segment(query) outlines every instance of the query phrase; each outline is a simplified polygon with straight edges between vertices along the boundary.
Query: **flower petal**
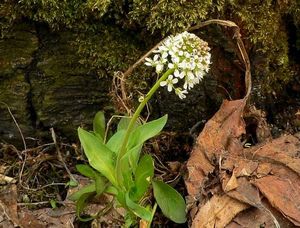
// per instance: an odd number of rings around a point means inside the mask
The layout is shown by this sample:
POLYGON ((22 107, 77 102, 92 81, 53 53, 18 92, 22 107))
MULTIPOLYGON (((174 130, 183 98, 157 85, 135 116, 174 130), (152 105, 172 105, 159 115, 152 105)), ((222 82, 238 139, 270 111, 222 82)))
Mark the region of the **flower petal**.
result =
POLYGON ((166 87, 167 83, 166 81, 162 81, 161 83, 160 81, 160 86, 164 87, 165 85, 166 87))
POLYGON ((172 81, 173 85, 174 84, 178 83, 178 79, 176 78, 175 77, 172 81))

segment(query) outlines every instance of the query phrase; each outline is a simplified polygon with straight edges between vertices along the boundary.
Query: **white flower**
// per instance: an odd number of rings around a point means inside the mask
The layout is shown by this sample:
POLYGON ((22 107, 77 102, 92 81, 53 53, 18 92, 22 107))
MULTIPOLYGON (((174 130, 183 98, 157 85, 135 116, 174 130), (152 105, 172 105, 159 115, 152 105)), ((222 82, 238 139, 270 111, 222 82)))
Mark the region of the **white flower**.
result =
POLYGON ((173 84, 174 84, 178 83, 178 79, 176 78, 173 79, 173 75, 169 75, 167 80, 165 81, 160 82, 160 86, 165 87, 163 86, 167 86, 168 91, 171 92, 173 88, 173 84))
POLYGON ((162 63, 158 63, 156 66, 156 73, 158 74, 162 72, 163 71, 164 65, 162 63))
POLYGON ((155 56, 154 54, 153 60, 149 58, 145 58, 146 62, 145 61, 145 65, 155 67, 157 64, 159 56, 157 53, 155 56))
POLYGON ((184 78, 184 72, 179 72, 179 71, 177 68, 174 72, 174 76, 181 79, 184 78))
POLYGON ((186 95, 185 94, 189 93, 185 90, 180 89, 182 88, 176 88, 175 90, 175 94, 178 95, 179 98, 182 99, 186 98, 186 95))
POLYGON ((164 40, 160 46, 152 52, 156 54, 154 55, 153 59, 149 58, 144 59, 146 60, 145 65, 150 66, 155 68, 157 73, 159 74, 169 69, 173 70, 173 74, 168 76, 168 78, 160 83, 161 86, 167 86, 168 91, 172 91, 174 87, 173 85, 181 81, 180 87, 176 88, 175 92, 181 99, 185 98, 185 94, 197 84, 201 81, 203 77, 209 70, 209 66, 211 63, 211 58, 210 49, 207 43, 195 35, 187 32, 184 32, 175 36, 170 36, 164 40))
POLYGON ((175 65, 172 63, 168 63, 168 68, 171 69, 175 68, 175 65))

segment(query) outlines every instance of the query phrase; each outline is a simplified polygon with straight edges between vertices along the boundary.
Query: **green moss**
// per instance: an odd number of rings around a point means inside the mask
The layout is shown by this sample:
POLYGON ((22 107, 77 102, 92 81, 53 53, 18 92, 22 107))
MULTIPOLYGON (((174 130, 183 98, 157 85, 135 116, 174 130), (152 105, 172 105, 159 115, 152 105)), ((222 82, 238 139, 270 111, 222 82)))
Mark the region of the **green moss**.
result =
POLYGON ((31 121, 30 117, 28 113, 27 100, 27 95, 30 89, 29 84, 25 81, 25 77, 23 72, 19 70, 16 70, 13 75, 9 75, 7 79, 3 80, 0 74, 0 81, 1 79, 0 88, 0 125, 0 140, 10 141, 21 142, 20 134, 11 116, 8 111, 6 106, 1 102, 4 102, 9 107, 12 113, 23 133, 25 137, 31 135, 33 130, 31 126, 31 121))
MULTIPOLYGON (((264 91, 268 92, 290 80, 293 74, 290 70, 291 64, 288 47, 289 48, 285 18, 288 14, 292 19, 299 32, 300 16, 300 2, 296 0, 283 1, 263 0, 180 0, 176 1, 168 0, 130 0, 126 1, 118 0, 114 1, 108 0, 24 0, 5 0, 0 7, 0 24, 3 30, 9 31, 10 26, 25 18, 31 21, 46 24, 54 30, 59 31, 67 29, 78 35, 72 44, 78 48, 78 52, 81 57, 80 63, 86 66, 92 71, 96 71, 100 77, 111 75, 117 70, 124 70, 155 43, 154 40, 159 40, 167 34, 181 31, 201 21, 213 18, 228 19, 237 23, 240 27, 251 58, 256 65, 253 67, 254 76, 264 84, 264 91)), ((58 72, 60 66, 48 70, 58 72)), ((67 58, 63 64, 67 64, 67 58)), ((12 66, 7 64, 7 68, 12 66)))
POLYGON ((4 77, 5 74, 10 74, 18 68, 23 68, 30 64, 32 60, 32 56, 34 52, 38 49, 38 39, 36 35, 34 30, 28 26, 24 24, 19 24, 18 26, 14 26, 13 30, 9 33, 9 38, 0 40, 0 76, 4 77))
POLYGON ((88 67, 89 67, 90 71, 97 71, 100 77, 107 76, 113 76, 115 71, 125 70, 139 58, 143 53, 143 41, 139 40, 137 35, 131 32, 123 31, 115 27, 102 24, 99 32, 95 33, 93 32, 79 33, 76 40, 77 41, 73 43, 78 47, 78 53, 81 58, 80 63, 88 67))
POLYGON ((186 29, 192 25, 200 21, 204 20, 207 16, 209 8, 212 4, 212 0, 197 0, 193 1, 183 0, 178 1, 166 0, 155 1, 141 0, 134 0, 133 5, 130 15, 132 20, 142 25, 146 25, 149 30, 153 32, 158 31, 162 32, 162 34, 178 32, 186 29))
POLYGON ((294 73, 290 70, 289 47, 286 24, 285 23, 285 19, 286 15, 290 15, 294 16, 294 22, 296 25, 297 12, 299 12, 300 5, 295 1, 277 1, 267 0, 263 1, 257 0, 248 0, 244 1, 238 0, 232 0, 228 1, 219 1, 218 10, 220 18, 227 18, 236 22, 240 27, 251 58, 253 62, 252 66, 255 79, 262 85, 263 93, 269 93, 275 90, 281 89, 283 85, 292 79, 294 73))

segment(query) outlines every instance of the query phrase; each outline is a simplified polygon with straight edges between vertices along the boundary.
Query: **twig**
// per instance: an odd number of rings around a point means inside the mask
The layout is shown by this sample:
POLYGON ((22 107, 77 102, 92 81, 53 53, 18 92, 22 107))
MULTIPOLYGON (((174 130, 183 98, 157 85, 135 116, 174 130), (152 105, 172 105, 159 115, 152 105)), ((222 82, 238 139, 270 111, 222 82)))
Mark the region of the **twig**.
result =
POLYGON ((126 70, 122 76, 121 80, 121 84, 122 98, 125 99, 126 99, 126 92, 125 83, 124 83, 127 77, 132 73, 134 69, 142 63, 153 51, 159 47, 164 40, 164 39, 158 43, 152 48, 144 55, 137 61, 131 66, 126 70))
MULTIPOLYGON (((8 111, 16 126, 19 132, 23 143, 24 149, 25 152, 27 149, 27 147, 25 139, 20 127, 17 121, 11 111, 10 107, 5 103, 1 101, 0 103, 4 104, 7 108, 8 111)), ((16 149, 18 156, 22 162, 21 171, 19 173, 19 183, 23 188, 27 188, 26 187, 22 185, 22 178, 24 167, 27 159, 27 155, 26 152, 23 159, 22 155, 18 153, 20 152, 17 150, 16 149)))
POLYGON ((59 161, 62 163, 65 169, 70 177, 70 179, 71 179, 76 182, 77 182, 76 180, 70 171, 65 163, 60 151, 60 149, 57 143, 55 132, 53 128, 50 128, 51 133, 53 141, 55 145, 58 156, 59 161))
POLYGON ((32 151, 39 150, 41 148, 53 145, 55 145, 55 143, 49 143, 45 144, 38 146, 34 148, 30 148, 22 151, 22 153, 26 153, 32 151))
POLYGON ((233 38, 235 38, 237 42, 237 45, 243 60, 245 67, 245 76, 246 94, 243 100, 248 100, 249 95, 250 96, 252 84, 250 64, 250 61, 243 42, 241 38, 240 29, 234 22, 226 20, 222 20, 214 19, 213 20, 209 20, 204 22, 202 22, 194 26, 189 28, 188 31, 192 31, 197 30, 205 26, 212 24, 218 24, 223 26, 232 27, 236 30, 235 31, 233 38))
POLYGON ((128 116, 114 115, 109 119, 109 120, 106 125, 106 129, 104 139, 103 138, 104 142, 105 143, 106 143, 108 132, 111 124, 113 120, 113 119, 118 118, 132 118, 128 116))
MULTIPOLYGON (((252 84, 250 66, 250 61, 243 42, 241 38, 240 30, 238 26, 233 22, 232 21, 224 20, 212 19, 214 20, 210 20, 203 22, 202 22, 186 30, 189 31, 193 31, 212 24, 218 24, 224 26, 231 27, 235 29, 235 32, 233 38, 235 38, 236 39, 238 48, 245 66, 245 76, 246 94, 244 98, 245 101, 247 101, 249 96, 250 96, 252 84)), ((130 113, 127 106, 126 107, 127 94, 126 89, 125 82, 128 77, 133 71, 138 66, 164 41, 164 39, 158 43, 152 48, 136 62, 125 71, 120 78, 121 92, 122 93, 121 98, 119 97, 120 101, 127 111, 129 115, 130 113)))
MULTIPOLYGON (((35 202, 21 203, 17 203, 18 206, 34 206, 44 204, 50 204, 50 201, 42 201, 40 202, 35 202)), ((74 204, 74 202, 57 201, 56 201, 58 203, 63 205, 68 204, 74 204)))
POLYGON ((3 213, 7 218, 7 219, 13 223, 14 227, 19 227, 19 224, 15 223, 17 222, 13 220, 15 219, 12 219, 8 213, 7 213, 5 209, 6 207, 0 200, 0 205, 3 211, 3 213))
MULTIPOLYGON (((6 107, 16 126, 19 132, 22 139, 23 144, 24 148, 25 151, 27 148, 26 142, 20 127, 19 126, 19 125, 11 111, 10 107, 5 103, 1 101, 0 102, 0 103, 4 104, 6 107)), ((20 156, 19 153, 18 155, 20 156)))
POLYGON ((130 115, 131 117, 132 111, 130 107, 130 106, 127 101, 128 101, 127 96, 125 90, 125 85, 123 89, 119 88, 122 83, 124 73, 119 71, 114 74, 113 80, 113 84, 114 88, 113 87, 112 91, 116 97, 117 101, 117 102, 121 103, 121 104, 126 111, 129 117, 130 115), (120 89, 122 94, 121 97, 118 93, 118 92, 120 89))

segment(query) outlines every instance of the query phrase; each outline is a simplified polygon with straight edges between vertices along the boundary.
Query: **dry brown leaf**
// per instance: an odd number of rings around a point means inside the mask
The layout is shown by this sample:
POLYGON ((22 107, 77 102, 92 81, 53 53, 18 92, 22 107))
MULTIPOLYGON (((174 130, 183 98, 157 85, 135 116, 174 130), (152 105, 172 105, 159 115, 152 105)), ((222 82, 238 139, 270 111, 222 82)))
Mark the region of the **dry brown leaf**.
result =
POLYGON ((227 228, 243 228, 247 227, 248 228, 261 227, 272 228, 276 228, 275 223, 274 225, 273 219, 269 214, 259 209, 255 208, 251 208, 242 212, 235 217, 226 227, 227 228))
MULTIPOLYGON (((259 192, 256 187, 251 184, 246 177, 241 177, 237 179, 237 183, 238 187, 233 190, 228 192, 226 192, 226 194, 235 199, 248 204, 256 207, 260 207, 261 205, 261 201, 260 197, 259 192)), ((228 176, 226 181, 226 178, 223 178, 223 186, 226 186, 228 180, 228 176)))
POLYGON ((225 100, 219 110, 206 124, 203 130, 200 134, 197 140, 197 143, 191 154, 191 156, 187 164, 188 175, 186 182, 187 190, 190 196, 197 197, 202 187, 203 182, 209 173, 211 173, 214 169, 213 163, 216 158, 218 161, 222 154, 227 150, 231 153, 234 153, 234 149, 238 148, 236 141, 245 131, 245 124, 242 118, 242 115, 246 102, 245 100, 241 100, 229 101, 225 100), (234 145, 236 146, 229 146, 234 145))
POLYGON ((239 138, 243 134, 245 133, 245 124, 242 118, 243 112, 246 102, 245 100, 240 100, 230 101, 224 100, 218 112, 208 121, 203 130, 200 134, 197 140, 198 144, 201 145, 203 151, 211 163, 214 159, 219 157, 227 148, 231 140, 239 138))
POLYGON ((13 185, 8 185, 3 188, 0 193, 0 212, 3 216, 4 221, 0 221, 0 227, 3 226, 3 228, 5 223, 7 227, 9 225, 7 224, 12 224, 14 226, 20 226, 20 222, 18 217, 17 202, 17 189, 16 185, 12 184, 13 185))
POLYGON ((254 182, 255 184, 266 198, 268 199, 272 206, 279 210, 284 216, 297 226, 300 226, 300 191, 299 187, 295 187, 292 182, 288 179, 284 179, 274 176, 268 176, 258 179, 254 182))
POLYGON ((258 159, 262 161, 267 161, 271 163, 279 163, 283 164, 291 169, 300 175, 300 157, 299 153, 300 141, 299 139, 291 135, 287 135, 273 140, 266 144, 260 147, 256 147, 251 149, 245 149, 243 152, 253 159, 258 159))
POLYGON ((37 218, 37 217, 33 215, 31 211, 28 210, 23 208, 19 213, 19 217, 22 224, 22 227, 27 228, 25 227, 36 228, 46 228, 47 226, 47 222, 43 222, 37 218))
POLYGON ((222 163, 222 170, 227 170, 235 173, 236 177, 244 176, 248 176, 252 175, 257 168, 259 163, 255 161, 253 161, 249 159, 244 158, 240 156, 236 156, 229 154, 227 157, 223 158, 222 163))
POLYGON ((75 219, 76 215, 75 214, 75 210, 74 206, 70 207, 59 208, 55 209, 49 208, 38 209, 40 210, 29 211, 25 209, 25 215, 22 216, 27 216, 29 222, 33 221, 29 219, 29 218, 37 220, 40 224, 44 224, 40 227, 55 228, 74 228, 73 223, 75 219))
POLYGON ((240 202, 226 195, 220 196, 214 195, 210 200, 200 207, 199 211, 193 221, 192 226, 194 228, 203 228, 201 227, 210 228, 222 228, 229 224, 232 219, 239 213, 249 207, 248 205, 240 202))
POLYGON ((194 149, 195 152, 192 153, 192 157, 189 160, 187 166, 188 172, 188 176, 185 182, 186 182, 187 191, 192 198, 197 198, 197 197, 201 192, 202 185, 205 179, 206 180, 207 179, 207 175, 212 172, 213 172, 214 168, 214 167, 208 160, 205 156, 205 154, 198 148, 197 144, 194 149))
POLYGON ((238 187, 238 183, 237 179, 235 175, 235 174, 234 172, 228 181, 225 185, 223 189, 226 192, 228 192, 237 188, 238 187))
POLYGON ((17 182, 16 179, 13 178, 2 174, 0 174, 0 185, 13 184, 15 184, 17 182))
MULTIPOLYGON (((300 226, 300 157, 299 153, 300 149, 300 137, 295 137, 290 135, 284 136, 274 140, 269 140, 270 136, 266 122, 258 115, 254 115, 257 122, 261 124, 257 126, 256 133, 260 144, 245 149, 240 141, 241 137, 245 132, 245 124, 242 118, 247 96, 244 100, 224 101, 218 112, 208 121, 203 130, 198 137, 196 145, 187 164, 188 176, 187 174, 186 184, 189 196, 195 199, 199 198, 205 201, 210 194, 214 195, 206 204, 197 206, 198 211, 194 218, 193 227, 223 227, 229 223, 235 216, 238 212, 233 214, 234 210, 239 211, 237 205, 245 205, 245 208, 252 206, 261 210, 257 215, 259 219, 255 222, 253 221, 253 213, 245 211, 243 217, 239 217, 230 225, 239 225, 247 227, 256 227, 260 222, 270 224, 270 217, 273 223, 268 227, 278 226, 278 221, 285 217, 295 225, 300 226), (278 219, 266 208, 262 202, 263 195, 278 212, 278 219), (215 196, 225 194, 230 200, 224 205, 224 201, 222 197, 215 196), (207 185, 208 181, 204 180, 214 181, 213 185, 207 185), (221 208, 217 209, 217 203, 221 208), (230 217, 225 213, 231 213, 230 217), (222 216, 218 216, 221 212, 222 216)), ((192 208, 194 214, 196 209, 192 208)))
POLYGON ((272 172, 272 165, 269 163, 260 163, 258 166, 257 171, 255 172, 257 172, 256 176, 259 178, 266 176, 272 172))

